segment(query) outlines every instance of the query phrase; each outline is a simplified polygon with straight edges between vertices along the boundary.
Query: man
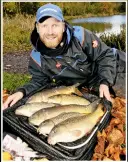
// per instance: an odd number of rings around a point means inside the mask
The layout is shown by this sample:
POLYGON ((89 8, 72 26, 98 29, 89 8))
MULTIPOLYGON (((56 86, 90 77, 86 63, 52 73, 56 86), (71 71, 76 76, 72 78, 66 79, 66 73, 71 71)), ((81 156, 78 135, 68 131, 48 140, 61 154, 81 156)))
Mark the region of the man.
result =
POLYGON ((78 82, 90 89, 94 89, 99 88, 99 97, 104 97, 111 102, 109 88, 112 87, 115 83, 117 75, 117 57, 113 50, 104 43, 94 34, 90 31, 81 27, 77 26, 73 27, 67 23, 64 19, 61 9, 57 6, 52 4, 47 4, 40 7, 37 12, 36 19, 35 27, 31 35, 31 41, 34 48, 31 54, 29 65, 29 71, 32 76, 32 80, 27 84, 20 88, 13 94, 8 98, 4 104, 4 108, 6 108, 10 105, 11 106, 19 100, 24 97, 38 90, 42 87, 46 88, 51 86, 53 82, 56 86, 64 85, 72 85, 78 82))

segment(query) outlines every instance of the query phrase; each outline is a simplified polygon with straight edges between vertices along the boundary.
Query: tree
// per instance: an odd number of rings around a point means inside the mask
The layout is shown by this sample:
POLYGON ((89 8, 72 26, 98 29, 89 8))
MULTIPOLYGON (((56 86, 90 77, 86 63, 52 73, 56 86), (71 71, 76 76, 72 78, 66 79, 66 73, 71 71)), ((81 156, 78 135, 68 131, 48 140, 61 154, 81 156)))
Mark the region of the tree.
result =
POLYGON ((18 12, 17 7, 17 6, 16 2, 11 2, 7 3, 9 2, 4 2, 3 5, 3 12, 5 16, 7 14, 13 16, 18 12))

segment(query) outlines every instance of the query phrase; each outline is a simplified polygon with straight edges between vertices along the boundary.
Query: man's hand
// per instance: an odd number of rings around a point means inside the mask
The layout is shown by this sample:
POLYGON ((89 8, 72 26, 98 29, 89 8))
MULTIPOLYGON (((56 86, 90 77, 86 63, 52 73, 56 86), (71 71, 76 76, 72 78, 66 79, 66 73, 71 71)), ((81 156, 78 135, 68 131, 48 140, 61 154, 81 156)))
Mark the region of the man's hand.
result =
POLYGON ((111 95, 110 97, 109 87, 107 85, 103 84, 101 84, 99 88, 99 93, 100 97, 104 97, 111 102, 112 102, 111 95))
POLYGON ((21 92, 17 92, 13 94, 8 97, 6 101, 5 101, 3 105, 3 109, 9 108, 8 107, 10 103, 10 107, 11 106, 13 105, 23 97, 23 93, 21 92))

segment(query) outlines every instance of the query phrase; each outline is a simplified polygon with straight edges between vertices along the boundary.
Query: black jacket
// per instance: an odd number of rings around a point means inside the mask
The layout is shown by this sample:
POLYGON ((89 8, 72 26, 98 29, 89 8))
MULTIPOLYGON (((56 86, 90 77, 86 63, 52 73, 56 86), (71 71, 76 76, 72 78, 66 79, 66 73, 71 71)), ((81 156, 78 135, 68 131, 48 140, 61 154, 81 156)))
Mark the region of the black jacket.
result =
MULTIPOLYGON (((20 91, 24 92, 24 95, 28 95, 33 92, 40 89, 42 87, 46 88, 46 85, 49 86, 54 82, 57 85, 71 85, 79 82, 89 87, 94 87, 95 85, 99 85, 102 83, 106 84, 110 86, 114 85, 115 80, 117 71, 117 66, 116 57, 113 52, 113 50, 100 40, 95 34, 88 30, 81 27, 77 27, 72 27, 68 24, 65 25, 67 25, 67 29, 66 30, 68 42, 68 46, 67 50, 59 55, 57 55, 49 56, 44 53, 39 51, 37 47, 38 43, 39 36, 36 31, 36 30, 33 31, 31 37, 31 41, 34 47, 34 48, 30 56, 29 66, 28 69, 32 77, 31 81, 22 87, 21 87, 17 90, 20 91), (78 34, 77 38, 75 34, 79 32, 80 28, 82 28, 83 33, 81 38, 79 40, 79 34, 78 34), (93 47, 94 40, 97 44, 97 47, 93 47)), ((54 54, 54 49, 53 52, 54 54)))

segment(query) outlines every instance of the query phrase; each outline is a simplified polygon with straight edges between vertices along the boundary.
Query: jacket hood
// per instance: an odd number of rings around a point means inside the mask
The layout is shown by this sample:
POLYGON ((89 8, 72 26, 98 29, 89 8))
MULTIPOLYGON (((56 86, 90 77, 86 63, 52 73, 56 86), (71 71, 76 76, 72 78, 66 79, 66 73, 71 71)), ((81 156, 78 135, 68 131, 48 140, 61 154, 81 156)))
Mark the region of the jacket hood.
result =
MULTIPOLYGON (((36 24, 35 22, 35 26, 31 34, 30 39, 31 43, 36 50, 38 51, 38 47, 37 49, 38 45, 39 40, 38 42, 39 38, 39 34, 37 33, 36 24)), ((71 40, 71 39, 73 35, 73 27, 72 26, 68 24, 69 23, 65 21, 66 29, 65 28, 67 36, 67 41, 69 45, 71 40)))

